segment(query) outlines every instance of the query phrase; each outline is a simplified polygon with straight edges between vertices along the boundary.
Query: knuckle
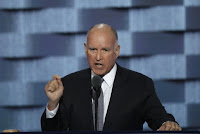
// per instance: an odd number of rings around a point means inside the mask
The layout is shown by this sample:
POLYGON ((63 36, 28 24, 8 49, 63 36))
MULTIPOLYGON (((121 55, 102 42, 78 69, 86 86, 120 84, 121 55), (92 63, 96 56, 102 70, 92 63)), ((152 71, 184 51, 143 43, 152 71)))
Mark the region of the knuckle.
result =
POLYGON ((54 77, 52 78, 60 78, 60 76, 56 74, 52 76, 54 77))
POLYGON ((47 89, 52 90, 52 86, 48 86, 50 87, 47 89))
POLYGON ((171 127, 171 126, 167 124, 166 127, 168 129, 172 128, 171 127))
POLYGON ((50 84, 51 86, 55 84, 56 82, 56 80, 52 80, 50 84))
POLYGON ((52 83, 51 82, 48 86, 48 87, 52 87, 52 83))
POLYGON ((166 123, 166 127, 170 127, 171 125, 168 123, 166 123))

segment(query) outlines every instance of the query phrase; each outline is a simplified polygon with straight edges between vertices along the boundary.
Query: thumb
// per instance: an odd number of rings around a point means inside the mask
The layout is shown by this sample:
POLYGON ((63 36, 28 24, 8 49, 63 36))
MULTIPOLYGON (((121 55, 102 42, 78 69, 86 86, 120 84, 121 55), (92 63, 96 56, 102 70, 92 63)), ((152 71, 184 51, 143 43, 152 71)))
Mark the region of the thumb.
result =
POLYGON ((63 87, 63 85, 61 79, 57 79, 59 86, 63 87))
POLYGON ((166 125, 162 125, 159 129, 156 130, 159 131, 164 131, 166 127, 164 126, 166 125))

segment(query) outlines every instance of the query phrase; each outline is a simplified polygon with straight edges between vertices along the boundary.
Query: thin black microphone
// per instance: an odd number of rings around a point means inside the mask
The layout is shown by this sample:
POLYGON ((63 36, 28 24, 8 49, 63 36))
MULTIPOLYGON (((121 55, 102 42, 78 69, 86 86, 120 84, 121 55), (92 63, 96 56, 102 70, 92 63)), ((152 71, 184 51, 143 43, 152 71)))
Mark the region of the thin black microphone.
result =
POLYGON ((98 100, 99 96, 100 96, 101 90, 100 91, 101 87, 102 79, 99 75, 97 75, 93 77, 91 82, 92 88, 93 89, 92 96, 95 101, 98 100))
POLYGON ((95 131, 97 131, 97 122, 98 108, 98 99, 101 93, 101 88, 102 78, 99 76, 97 75, 93 77, 91 82, 92 88, 92 97, 95 102, 95 131))

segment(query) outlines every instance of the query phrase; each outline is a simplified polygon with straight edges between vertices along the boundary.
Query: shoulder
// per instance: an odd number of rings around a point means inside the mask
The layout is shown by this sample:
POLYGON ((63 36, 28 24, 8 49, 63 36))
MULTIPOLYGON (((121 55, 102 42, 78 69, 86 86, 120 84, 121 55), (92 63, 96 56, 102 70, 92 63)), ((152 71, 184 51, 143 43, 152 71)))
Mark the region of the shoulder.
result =
MULTIPOLYGON (((119 66, 118 69, 117 73, 118 75, 117 74, 118 79, 124 79, 121 81, 124 81, 125 85, 128 85, 130 87, 131 86, 136 88, 134 89, 141 89, 137 91, 139 92, 152 93, 154 92, 154 84, 153 80, 149 77, 141 73, 125 68, 119 66)), ((135 91, 137 90, 133 90, 135 91)))
POLYGON ((124 75, 122 76, 125 77, 135 79, 151 79, 151 78, 139 72, 134 71, 120 66, 118 64, 118 69, 117 70, 120 75, 124 75))

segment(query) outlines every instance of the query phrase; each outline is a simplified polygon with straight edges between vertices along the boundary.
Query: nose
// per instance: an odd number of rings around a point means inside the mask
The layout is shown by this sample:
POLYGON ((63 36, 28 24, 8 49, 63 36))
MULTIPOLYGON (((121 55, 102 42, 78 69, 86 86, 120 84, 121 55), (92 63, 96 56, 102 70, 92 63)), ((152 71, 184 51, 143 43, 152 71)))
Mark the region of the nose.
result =
POLYGON ((96 60, 99 61, 102 59, 102 56, 100 51, 98 51, 96 56, 96 60))

